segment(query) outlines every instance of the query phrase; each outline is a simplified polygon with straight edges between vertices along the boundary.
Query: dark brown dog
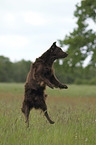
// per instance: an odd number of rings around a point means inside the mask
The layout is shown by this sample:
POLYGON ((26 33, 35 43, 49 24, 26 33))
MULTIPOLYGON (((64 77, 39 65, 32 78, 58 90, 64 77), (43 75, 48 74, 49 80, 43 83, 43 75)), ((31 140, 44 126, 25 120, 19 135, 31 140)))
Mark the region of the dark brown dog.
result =
POLYGON ((54 123, 50 118, 47 112, 47 107, 45 101, 45 99, 47 95, 44 93, 46 86, 48 86, 53 89, 54 87, 62 89, 64 88, 67 89, 67 86, 63 84, 60 83, 55 76, 54 73, 52 65, 55 59, 63 58, 67 57, 68 54, 62 51, 61 48, 56 46, 56 42, 54 42, 52 46, 40 57, 36 59, 36 60, 31 66, 31 68, 28 74, 27 79, 25 85, 25 91, 24 100, 22 106, 22 111, 25 115, 26 122, 28 125, 29 127, 29 115, 30 111, 32 108, 39 109, 43 110, 44 114, 49 122, 52 124, 54 123))

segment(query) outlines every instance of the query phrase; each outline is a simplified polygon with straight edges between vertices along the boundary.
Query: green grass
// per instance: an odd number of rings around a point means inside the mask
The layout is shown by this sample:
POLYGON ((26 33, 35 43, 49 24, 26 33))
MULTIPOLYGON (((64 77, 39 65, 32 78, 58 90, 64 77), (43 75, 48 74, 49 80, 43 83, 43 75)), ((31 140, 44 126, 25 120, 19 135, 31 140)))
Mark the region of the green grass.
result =
POLYGON ((96 86, 88 85, 90 86, 84 85, 68 85, 68 89, 60 89, 62 90, 58 89, 55 89, 55 91, 50 91, 50 89, 47 89, 47 93, 52 96, 56 97, 60 96, 67 97, 96 97, 96 86))
POLYGON ((47 88, 47 89, 46 93, 49 94, 47 101, 48 110, 49 114, 54 122, 55 120, 55 125, 50 125, 44 116, 40 111, 41 110, 32 110, 30 116, 30 127, 26 129, 25 120, 23 115, 21 112, 21 107, 23 99, 24 88, 24 84, 8 83, 0 83, 0 145, 95 145, 96 143, 96 90, 96 86, 90 86, 69 85, 69 89, 68 90, 64 90, 54 89, 54 90, 47 88))

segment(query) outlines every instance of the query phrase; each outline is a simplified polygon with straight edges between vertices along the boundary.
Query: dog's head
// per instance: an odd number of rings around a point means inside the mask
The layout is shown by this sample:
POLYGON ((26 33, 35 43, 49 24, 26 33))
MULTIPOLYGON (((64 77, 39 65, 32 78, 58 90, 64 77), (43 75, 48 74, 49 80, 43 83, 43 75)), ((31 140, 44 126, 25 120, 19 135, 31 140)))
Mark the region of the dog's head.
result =
POLYGON ((56 46, 56 42, 54 42, 50 48, 51 53, 51 57, 53 57, 56 61, 56 59, 63 58, 67 57, 68 54, 66 52, 62 51, 62 49, 60 47, 56 46))

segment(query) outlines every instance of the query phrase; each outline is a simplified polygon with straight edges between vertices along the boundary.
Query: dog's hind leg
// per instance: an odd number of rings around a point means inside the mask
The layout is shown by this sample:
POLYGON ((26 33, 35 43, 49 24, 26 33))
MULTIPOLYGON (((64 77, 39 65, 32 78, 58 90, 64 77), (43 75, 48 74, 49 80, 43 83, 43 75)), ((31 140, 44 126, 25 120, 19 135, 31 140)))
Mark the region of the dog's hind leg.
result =
POLYGON ((44 113, 45 117, 46 117, 50 124, 54 124, 55 122, 51 120, 47 112, 47 110, 45 110, 44 113))
POLYGON ((28 128, 29 126, 29 116, 30 110, 27 106, 25 112, 25 122, 27 125, 28 128))
POLYGON ((29 109, 28 105, 25 105, 23 109, 22 110, 23 114, 24 112, 25 118, 25 122, 27 125, 28 128, 29 126, 29 119, 30 107, 29 109))
POLYGON ((43 111, 45 116, 49 122, 50 124, 54 124, 55 122, 51 120, 49 116, 47 111, 47 107, 45 103, 45 100, 42 104, 42 106, 40 107, 43 111))

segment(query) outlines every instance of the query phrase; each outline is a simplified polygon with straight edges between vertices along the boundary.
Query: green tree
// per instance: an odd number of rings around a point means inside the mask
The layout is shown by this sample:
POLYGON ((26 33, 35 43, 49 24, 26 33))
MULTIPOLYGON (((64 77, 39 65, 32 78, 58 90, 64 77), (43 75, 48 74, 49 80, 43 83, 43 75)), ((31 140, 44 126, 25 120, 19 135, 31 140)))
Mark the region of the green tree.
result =
POLYGON ((12 63, 9 58, 2 56, 0 56, 0 82, 25 82, 26 80, 27 75, 30 69, 31 65, 31 64, 33 62, 29 61, 22 60, 18 62, 12 63))
POLYGON ((21 60, 21 61, 14 63, 13 64, 13 76, 12 76, 15 82, 25 82, 26 80, 27 75, 30 69, 31 63, 33 62, 29 61, 21 60))
POLYGON ((10 80, 11 76, 12 64, 9 59, 8 57, 0 56, 0 81, 3 82, 7 81, 11 81, 11 78, 10 80))
POLYGON ((66 45, 67 45, 68 49, 67 51, 69 54, 69 55, 66 62, 65 63, 67 62, 70 67, 82 66, 85 59, 86 59, 90 54, 91 58, 89 65, 95 67, 96 67, 96 31, 93 30, 88 27, 89 25, 87 21, 89 19, 90 19, 96 23, 96 0, 82 0, 80 4, 79 2, 76 6, 76 12, 75 10, 74 15, 77 19, 77 26, 78 27, 74 28, 73 32, 66 36, 64 40, 59 40, 61 46, 66 45))

